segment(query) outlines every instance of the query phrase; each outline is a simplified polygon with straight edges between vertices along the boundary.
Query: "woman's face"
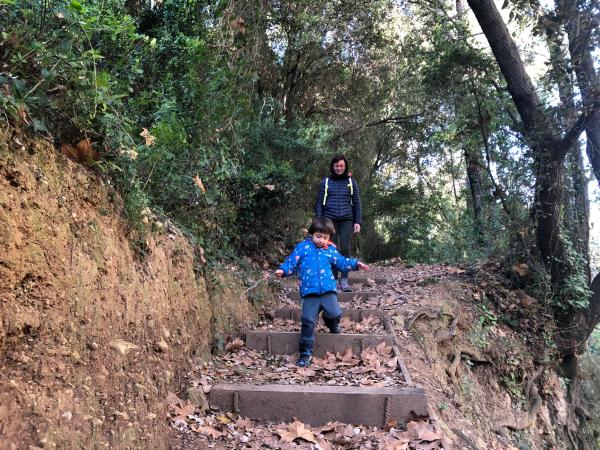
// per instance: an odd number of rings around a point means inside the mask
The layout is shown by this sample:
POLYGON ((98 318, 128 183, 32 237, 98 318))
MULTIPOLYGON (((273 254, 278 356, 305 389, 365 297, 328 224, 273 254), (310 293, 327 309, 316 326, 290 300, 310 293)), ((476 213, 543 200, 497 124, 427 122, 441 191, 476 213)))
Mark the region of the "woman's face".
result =
POLYGON ((345 172, 346 168, 346 164, 344 160, 341 160, 333 164, 333 169, 335 174, 337 175, 341 175, 345 172))

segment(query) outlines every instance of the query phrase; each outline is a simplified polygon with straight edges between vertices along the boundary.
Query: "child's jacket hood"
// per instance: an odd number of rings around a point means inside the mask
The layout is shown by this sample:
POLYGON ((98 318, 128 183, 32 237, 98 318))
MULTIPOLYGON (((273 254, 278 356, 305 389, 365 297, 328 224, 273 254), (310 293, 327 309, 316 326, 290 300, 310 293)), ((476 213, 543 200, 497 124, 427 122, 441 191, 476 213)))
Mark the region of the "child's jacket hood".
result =
POLYGON ((309 237, 297 245, 292 253, 279 268, 283 271, 286 277, 298 273, 300 281, 300 294, 302 298, 308 295, 321 295, 330 292, 336 292, 337 288, 336 283, 332 270, 332 266, 343 272, 348 272, 351 270, 358 270, 358 260, 353 258, 346 258, 338 252, 334 245, 329 245, 326 247, 319 248, 312 242, 312 238, 309 237))

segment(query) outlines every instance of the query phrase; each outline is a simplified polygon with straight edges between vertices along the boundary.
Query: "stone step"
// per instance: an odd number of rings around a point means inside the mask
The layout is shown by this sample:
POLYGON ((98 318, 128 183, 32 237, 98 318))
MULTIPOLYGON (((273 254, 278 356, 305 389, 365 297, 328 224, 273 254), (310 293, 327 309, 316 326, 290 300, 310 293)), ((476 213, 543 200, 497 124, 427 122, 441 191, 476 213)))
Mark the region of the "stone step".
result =
POLYGON ((339 421, 344 423, 383 427, 392 420, 402 423, 421 417, 428 417, 426 393, 422 388, 391 388, 334 386, 277 385, 218 384, 212 387, 209 396, 211 406, 227 411, 233 411, 245 417, 275 422, 291 421, 295 418, 310 425, 317 426, 333 421, 339 421))
MULTIPOLYGON (((376 297, 383 294, 380 292, 338 292, 338 302, 349 302, 354 299, 359 300, 365 300, 376 297)), ((289 295, 292 300, 300 301, 300 295, 298 291, 292 291, 289 295)))
POLYGON ((350 272, 348 278, 351 284, 366 284, 367 279, 372 279, 378 284, 384 284, 388 281, 386 278, 379 276, 371 276, 362 272, 350 272))
MULTIPOLYGON (((346 317, 355 322, 359 322, 368 317, 375 317, 384 319, 385 315, 384 311, 375 309, 342 309, 343 313, 343 317, 346 317)), ((280 308, 275 311, 274 316, 276 318, 286 320, 301 321, 302 310, 297 308, 280 308)))
MULTIPOLYGON (((383 342, 390 346, 394 346, 394 341, 393 336, 389 335, 367 334, 343 334, 315 333, 315 342, 313 350, 313 354, 318 357, 323 357, 327 352, 344 353, 348 348, 352 349, 354 355, 359 356, 363 349, 370 347, 374 347, 383 342)), ((296 332, 252 331, 246 331, 246 347, 254 350, 265 351, 271 354, 275 354, 286 355, 298 352, 300 333, 296 332)))

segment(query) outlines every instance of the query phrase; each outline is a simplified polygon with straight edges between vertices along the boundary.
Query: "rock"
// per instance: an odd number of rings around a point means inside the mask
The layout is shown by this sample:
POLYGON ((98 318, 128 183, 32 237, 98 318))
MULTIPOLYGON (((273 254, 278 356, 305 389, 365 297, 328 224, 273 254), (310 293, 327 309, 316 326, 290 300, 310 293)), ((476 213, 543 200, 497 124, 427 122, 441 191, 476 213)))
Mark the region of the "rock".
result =
POLYGON ((209 407, 208 401, 205 394, 202 389, 194 387, 189 387, 186 392, 187 396, 192 403, 196 405, 202 409, 202 411, 208 411, 209 407))
POLYGON ((168 345, 163 338, 161 340, 155 343, 155 350, 159 352, 165 353, 169 350, 169 346, 168 345))
POLYGON ((136 350, 140 347, 130 342, 120 339, 116 339, 118 340, 114 340, 109 343, 109 347, 117 351, 122 355, 126 355, 130 350, 136 350))
POLYGON ((164 326, 162 328, 162 334, 165 340, 170 338, 170 333, 168 329, 164 326))
POLYGON ((101 426, 103 423, 103 421, 97 418, 93 418, 92 421, 92 425, 98 427, 96 426, 101 426))

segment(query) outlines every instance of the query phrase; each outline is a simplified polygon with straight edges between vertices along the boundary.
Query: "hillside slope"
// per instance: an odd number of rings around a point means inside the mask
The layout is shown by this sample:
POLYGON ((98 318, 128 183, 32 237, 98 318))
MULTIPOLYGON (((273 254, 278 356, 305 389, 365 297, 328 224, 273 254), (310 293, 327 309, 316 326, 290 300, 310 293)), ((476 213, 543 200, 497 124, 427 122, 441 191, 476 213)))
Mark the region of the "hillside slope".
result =
POLYGON ((178 387, 179 374, 194 359, 209 358, 214 333, 227 333, 252 316, 250 307, 239 304, 241 285, 231 277, 221 276, 208 286, 204 279, 194 274, 193 249, 177 229, 166 222, 154 222, 155 227, 164 231, 146 235, 144 258, 135 256, 128 241, 129 234, 118 195, 93 170, 64 158, 47 141, 30 139, 7 128, 0 128, 0 448, 27 448, 31 445, 46 448, 89 448, 107 445, 114 448, 160 448, 166 446, 163 398, 178 387))

